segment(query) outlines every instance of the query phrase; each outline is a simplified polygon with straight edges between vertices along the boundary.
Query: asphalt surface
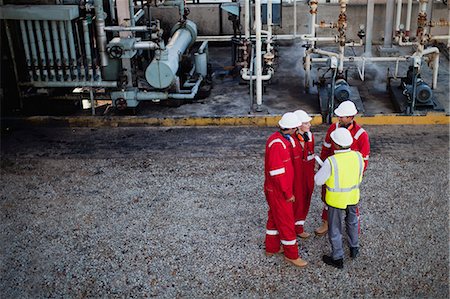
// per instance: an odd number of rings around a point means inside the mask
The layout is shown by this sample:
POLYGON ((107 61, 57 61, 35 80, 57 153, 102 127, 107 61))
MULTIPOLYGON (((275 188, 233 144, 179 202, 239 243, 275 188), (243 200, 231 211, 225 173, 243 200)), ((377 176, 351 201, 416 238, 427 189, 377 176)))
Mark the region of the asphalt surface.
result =
MULTIPOLYGON (((276 128, 226 127, 156 128, 152 127, 120 128, 3 128, 1 142, 0 231, 0 298, 32 298, 53 297, 78 298, 94 297, 223 298, 449 298, 449 225, 448 221, 449 171, 449 126, 423 126, 366 126, 372 145, 371 157, 362 187, 361 212, 362 217, 361 256, 354 261, 349 258, 347 248, 343 271, 322 264, 321 255, 329 253, 330 247, 326 237, 313 237, 305 241, 299 240, 300 255, 309 262, 306 269, 298 269, 284 262, 281 256, 264 257, 264 237, 267 208, 263 193, 263 162, 265 140, 276 128)), ((317 188, 314 194, 305 229, 310 232, 320 224, 321 204, 317 188)), ((316 138, 318 152, 327 126, 313 127, 316 138)))

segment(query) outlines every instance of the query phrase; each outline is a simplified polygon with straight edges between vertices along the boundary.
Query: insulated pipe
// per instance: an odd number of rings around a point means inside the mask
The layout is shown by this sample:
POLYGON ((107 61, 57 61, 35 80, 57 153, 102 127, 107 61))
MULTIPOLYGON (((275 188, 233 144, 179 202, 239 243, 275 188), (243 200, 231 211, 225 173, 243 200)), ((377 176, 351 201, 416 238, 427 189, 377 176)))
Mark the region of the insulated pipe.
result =
POLYGON ((53 59, 53 51, 52 47, 50 34, 48 22, 50 21, 43 21, 44 36, 45 40, 46 47, 48 59, 48 64, 50 71, 49 80, 54 81, 57 79, 55 75, 55 69, 57 69, 55 62, 53 59))
POLYGON ((71 75, 68 68, 69 64, 69 56, 68 52, 67 41, 66 32, 64 26, 64 21, 59 21, 58 23, 60 36, 61 40, 62 50, 62 54, 63 60, 62 58, 62 63, 64 70, 65 75, 65 79, 70 80, 68 81, 72 80, 71 75))
POLYGON ((83 20, 82 22, 83 26, 84 40, 85 47, 86 61, 86 67, 88 70, 88 80, 93 81, 93 66, 91 53, 90 42, 90 38, 88 24, 87 20, 83 20))
POLYGON ((394 9, 395 5, 394 0, 387 0, 386 5, 386 17, 385 21, 384 40, 384 47, 387 48, 392 48, 393 25, 394 13, 394 9))
POLYGON ((134 43, 133 48, 133 50, 154 50, 159 48, 159 46, 157 43, 150 41, 140 41, 142 42, 138 42, 134 43))
POLYGON ((68 36, 69 43, 70 63, 69 61, 70 69, 70 75, 72 79, 76 80, 79 78, 78 73, 77 60, 75 48, 74 36, 72 27, 72 23, 69 19, 66 24, 67 24, 67 28, 68 32, 67 36, 68 36))
POLYGON ((56 64, 56 65, 58 76, 57 80, 63 80, 64 76, 63 75, 61 62, 62 62, 61 52, 59 43, 60 41, 58 33, 58 29, 56 21, 51 21, 52 32, 53 38, 53 42, 55 50, 56 64))
POLYGON ((22 39, 27 65, 29 76, 31 81, 32 81, 34 80, 34 76, 31 63, 31 58, 30 54, 28 38, 26 28, 25 22, 24 20, 20 20, 20 24, 22 39))
MULTIPOLYGON (((109 64, 106 50, 106 46, 107 40, 105 30, 104 31, 105 25, 105 14, 103 8, 103 0, 94 0, 95 13, 95 17, 96 37, 96 42, 97 40, 96 46, 98 50, 100 58, 101 66, 105 67, 109 64)), ((133 3, 133 0, 130 0, 130 3, 133 3)))
POLYGON ((147 68, 145 72, 145 77, 149 84, 155 88, 162 89, 169 87, 175 80, 179 66, 179 58, 196 39, 197 29, 196 24, 189 20, 187 20, 182 26, 179 22, 166 48, 159 53, 153 60, 147 68))
POLYGON ((405 24, 405 36, 407 40, 409 40, 410 28, 411 24, 412 8, 412 1, 414 0, 408 0, 407 5, 406 26, 405 24))
POLYGON ((35 22, 34 20, 35 26, 36 34, 39 51, 41 64, 42 67, 43 79, 48 82, 47 60, 45 53, 45 49, 43 41, 42 33, 40 23, 40 21, 36 20, 35 22))
POLYGON ((372 40, 373 28, 374 8, 374 0, 367 0, 367 4, 366 23, 366 35, 365 50, 365 54, 369 56, 372 56, 372 40))
POLYGON ((33 58, 32 62, 35 74, 36 74, 36 80, 39 81, 42 79, 40 70, 39 69, 38 65, 37 46, 35 40, 33 29, 33 24, 31 20, 27 20, 28 35, 30 39, 30 45, 32 57, 33 58))
POLYGON ((255 43, 256 51, 256 103, 257 105, 256 110, 259 111, 261 110, 262 100, 262 68, 261 45, 261 0, 255 0, 255 17, 256 39, 256 45, 255 43))

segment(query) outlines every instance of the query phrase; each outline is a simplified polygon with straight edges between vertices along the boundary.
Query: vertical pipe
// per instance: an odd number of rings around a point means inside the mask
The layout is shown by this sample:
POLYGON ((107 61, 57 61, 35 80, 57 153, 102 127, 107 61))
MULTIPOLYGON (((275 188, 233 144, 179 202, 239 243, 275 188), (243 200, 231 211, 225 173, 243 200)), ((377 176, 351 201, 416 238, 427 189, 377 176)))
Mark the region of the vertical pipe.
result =
POLYGON ((59 31, 61 40, 62 52, 62 65, 64 72, 64 78, 62 78, 63 81, 67 80, 71 81, 72 80, 71 75, 68 69, 69 65, 68 60, 69 62, 69 57, 67 43, 67 38, 65 29, 64 25, 64 21, 58 21, 59 31))
POLYGON ((78 80, 79 77, 78 74, 77 60, 75 46, 74 35, 72 26, 72 22, 70 20, 66 22, 67 26, 68 36, 69 43, 70 63, 71 75, 73 79, 78 80))
POLYGON ((268 31, 266 43, 267 43, 267 47, 266 49, 267 53, 271 52, 272 34, 272 0, 267 0, 267 27, 268 31))
POLYGON ((115 5, 114 7, 115 1, 113 0, 109 0, 110 14, 112 20, 115 20, 116 19, 115 10, 115 5))
MULTIPOLYGON (((130 21, 130 26, 135 26, 134 11, 134 0, 129 0, 129 5, 130 21)), ((184 13, 184 7, 183 9, 183 13, 181 13, 181 9, 180 7, 180 12, 182 16, 184 13)), ((184 0, 181 1, 184 3, 184 0)))
POLYGON ((35 27, 37 40, 39 51, 40 58, 42 69, 43 79, 48 82, 47 60, 45 53, 45 48, 43 43, 43 39, 41 30, 40 21, 36 20, 38 21, 33 22, 35 23, 35 27))
POLYGON ((27 23, 28 31, 28 35, 30 39, 30 45, 32 57, 32 62, 37 81, 41 81, 42 79, 40 71, 38 65, 37 46, 34 35, 33 28, 33 24, 31 20, 28 20, 27 23))
POLYGON ((384 39, 384 47, 387 48, 392 48, 393 25, 394 11, 394 9, 395 5, 394 0, 387 0, 386 5, 386 18, 385 22, 384 39))
POLYGON ((51 42, 50 32, 49 28, 48 21, 44 20, 43 23, 44 35, 48 59, 48 66, 50 70, 49 80, 54 81, 56 80, 55 71, 56 67, 55 62, 53 58, 53 50, 51 42))
POLYGON ((250 40, 250 0, 245 0, 244 3, 244 9, 245 17, 244 21, 245 37, 246 40, 250 40))
POLYGON ((397 0, 396 17, 396 22, 395 26, 396 36, 398 36, 400 30, 401 16, 402 4, 402 0, 397 0))
POLYGON ((24 20, 20 20, 20 24, 22 39, 27 65, 29 77, 29 80, 34 81, 34 76, 31 63, 31 58, 30 54, 28 38, 26 28, 25 22, 24 20))
POLYGON ((60 46, 60 41, 57 24, 56 21, 51 21, 52 32, 53 38, 53 43, 55 51, 56 65, 58 76, 57 80, 63 80, 63 75, 61 62, 62 62, 60 46))
POLYGON ((256 46, 255 44, 256 50, 256 95, 257 105, 256 110, 261 112, 262 98, 262 68, 261 45, 261 0, 255 0, 255 16, 256 38, 256 46))
MULTIPOLYGON (((317 0, 314 0, 310 1, 310 33, 311 37, 315 37, 316 33, 316 29, 315 25, 316 25, 317 12, 318 4, 317 0)), ((316 41, 312 41, 312 48, 315 48, 315 45, 316 41)))
POLYGON ((86 65, 88 76, 86 79, 88 81, 92 81, 93 79, 93 68, 91 52, 90 43, 90 37, 88 25, 88 21, 83 19, 82 23, 83 27, 84 39, 85 48, 86 60, 86 65))
POLYGON ((433 60, 433 71, 432 80, 432 84, 431 88, 434 89, 437 87, 438 74, 439 64, 439 53, 435 54, 432 54, 433 60))
MULTIPOLYGON (((293 33, 294 39, 295 39, 297 35, 297 9, 296 2, 298 1, 294 0, 294 8, 293 12, 294 16, 294 25, 293 23, 294 29, 293 33)), ((280 2, 280 10, 282 9, 281 4, 280 2)))
POLYGON ((408 0, 407 5, 406 26, 405 24, 405 36, 407 40, 409 40, 410 28, 411 24, 412 8, 412 1, 414 0, 408 0))
MULTIPOLYGON (((102 0, 95 0, 94 4, 95 8, 95 13, 96 17, 95 22, 97 36, 96 34, 96 42, 98 51, 100 56, 101 66, 108 66, 108 57, 106 53, 106 46, 107 40, 105 30, 104 31, 105 25, 105 20, 104 18, 105 14, 103 8, 103 4, 102 0)), ((134 16, 131 16, 131 18, 134 23, 134 16)), ((134 0, 130 0, 131 4, 134 0)))
POLYGON ((15 53, 14 54, 13 40, 11 34, 10 27, 7 20, 4 20, 5 26, 5 31, 7 36, 9 47, 14 72, 17 90, 19 94, 19 108, 21 109, 23 108, 23 104, 19 86, 18 84, 19 80, 17 68, 15 53))
POLYGON ((372 56, 372 40, 373 28, 374 8, 374 0, 367 0, 367 5, 366 24, 367 22, 366 29, 367 29, 366 34, 365 50, 365 54, 369 56, 372 56))

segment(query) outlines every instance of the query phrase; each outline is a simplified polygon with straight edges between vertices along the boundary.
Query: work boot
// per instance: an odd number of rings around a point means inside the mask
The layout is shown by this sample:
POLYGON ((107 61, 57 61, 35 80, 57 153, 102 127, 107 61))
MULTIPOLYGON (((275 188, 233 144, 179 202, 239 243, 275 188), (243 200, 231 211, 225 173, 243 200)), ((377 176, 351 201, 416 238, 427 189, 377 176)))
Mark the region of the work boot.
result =
POLYGON ((359 247, 350 247, 350 257, 354 259, 355 258, 358 256, 359 256, 359 247))
POLYGON ((310 237, 310 234, 306 232, 302 232, 301 234, 298 234, 299 237, 303 239, 306 239, 310 237))
POLYGON ((284 250, 282 246, 279 251, 275 253, 267 252, 266 250, 265 255, 268 257, 270 257, 276 254, 279 254, 284 253, 284 250))
POLYGON ((334 260, 331 256, 325 255, 323 255, 322 259, 325 264, 335 267, 339 269, 342 269, 343 267, 343 261, 342 257, 341 259, 334 260))
POLYGON ((290 259, 285 256, 284 258, 285 260, 286 261, 293 264, 294 266, 301 267, 305 267, 308 263, 304 260, 303 260, 300 258, 294 259, 290 259))
POLYGON ((328 222, 329 221, 325 220, 323 221, 321 226, 315 230, 315 234, 318 236, 320 236, 325 235, 328 231, 328 222))

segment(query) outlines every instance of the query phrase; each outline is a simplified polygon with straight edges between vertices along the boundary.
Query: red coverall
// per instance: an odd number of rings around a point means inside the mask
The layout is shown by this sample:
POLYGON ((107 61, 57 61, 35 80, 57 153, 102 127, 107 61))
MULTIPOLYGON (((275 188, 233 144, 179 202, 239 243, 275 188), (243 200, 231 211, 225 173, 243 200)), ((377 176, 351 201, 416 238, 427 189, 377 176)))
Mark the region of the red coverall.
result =
POLYGON ((293 205, 295 221, 295 228, 297 236, 298 235, 304 232, 304 224, 309 210, 314 187, 314 170, 315 166, 314 151, 314 137, 311 132, 307 132, 310 141, 304 142, 303 148, 300 142, 302 137, 302 136, 295 135, 294 139, 296 142, 296 146, 294 149, 294 195, 296 200, 293 205))
POLYGON ((280 249, 280 242, 283 244, 284 254, 288 259, 296 259, 299 257, 294 222, 293 203, 286 201, 293 196, 293 186, 294 174, 293 163, 291 158, 293 145, 295 144, 293 138, 289 142, 280 132, 276 132, 269 137, 266 143, 265 156, 265 177, 264 188, 266 199, 269 205, 268 218, 266 226, 266 235, 265 240, 266 252, 271 253, 277 253, 280 249))
MULTIPOLYGON (((364 172, 368 166, 368 162, 370 151, 370 144, 368 135, 366 131, 353 120, 353 122, 348 128, 353 138, 353 142, 351 146, 351 150, 358 151, 362 154, 364 161, 364 172)), ((330 135, 333 131, 339 127, 339 123, 338 122, 331 125, 328 130, 323 144, 321 153, 320 157, 323 162, 325 159, 334 154, 335 149, 332 143, 330 135)), ((322 220, 327 220, 327 211, 325 206, 322 212, 322 220)), ((325 184, 322 189, 322 199, 324 202, 325 194, 325 184)), ((356 212, 359 220, 359 208, 356 212)), ((359 229, 359 222, 358 223, 358 231, 359 229)))

